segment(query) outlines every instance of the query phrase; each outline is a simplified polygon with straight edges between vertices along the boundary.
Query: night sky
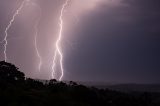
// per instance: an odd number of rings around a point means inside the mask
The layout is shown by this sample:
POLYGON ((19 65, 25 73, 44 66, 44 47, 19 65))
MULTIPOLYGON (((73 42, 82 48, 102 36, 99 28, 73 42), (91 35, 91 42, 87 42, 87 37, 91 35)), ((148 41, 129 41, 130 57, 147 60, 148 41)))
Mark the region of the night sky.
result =
MULTIPOLYGON (((64 67, 64 75, 63 80, 83 81, 104 82, 133 83, 160 83, 160 0, 72 0, 66 8, 63 17, 64 24, 61 45, 63 51, 64 59, 63 63, 64 67)), ((14 64, 18 67, 25 73, 27 77, 42 79, 51 79, 51 67, 55 49, 54 47, 59 29, 59 20, 60 10, 65 0, 30 0, 30 3, 26 4, 18 16, 8 32, 8 42, 7 51, 8 61, 14 64), (41 8, 42 16, 38 28, 38 48, 43 62, 41 72, 38 71, 38 60, 35 49, 34 42, 34 25, 40 12, 39 8, 41 8)), ((4 40, 5 33, 5 29, 15 11, 21 4, 22 0, 0 0, 0 41, 4 40)), ((4 60, 4 56, 3 51, 4 47, 2 42, 0 45, 0 60, 4 60)), ((57 72, 59 69, 57 66, 57 72)))

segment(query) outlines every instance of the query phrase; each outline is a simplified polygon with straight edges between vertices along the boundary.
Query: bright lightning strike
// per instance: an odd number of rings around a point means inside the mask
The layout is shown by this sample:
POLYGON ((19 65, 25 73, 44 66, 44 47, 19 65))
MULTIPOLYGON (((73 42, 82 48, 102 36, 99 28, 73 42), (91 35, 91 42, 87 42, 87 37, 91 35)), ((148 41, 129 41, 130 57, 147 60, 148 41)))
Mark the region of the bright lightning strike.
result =
POLYGON ((7 62, 8 57, 7 59, 7 54, 6 51, 7 53, 8 40, 7 41, 8 35, 8 31, 12 25, 12 24, 15 20, 16 16, 17 16, 24 6, 25 2, 29 0, 24 0, 21 4, 19 8, 17 9, 12 18, 7 26, 5 30, 5 37, 3 41, 4 43, 5 41, 4 48, 4 54, 5 62, 7 62))
POLYGON ((63 54, 60 47, 60 42, 62 37, 63 25, 63 15, 65 8, 68 4, 68 2, 71 0, 66 0, 64 4, 62 6, 59 19, 60 22, 59 27, 60 25, 59 35, 55 45, 56 47, 56 48, 53 61, 52 70, 53 70, 52 74, 52 78, 55 78, 55 68, 56 62, 55 62, 58 55, 60 56, 60 61, 59 59, 60 63, 61 75, 59 79, 61 81, 63 77, 64 73, 63 62, 63 54))
MULTIPOLYGON (((5 37, 3 41, 1 42, 0 43, 1 43, 5 42, 4 47, 4 57, 6 62, 8 58, 7 57, 7 52, 6 54, 7 50, 8 40, 7 41, 8 35, 8 31, 12 25, 12 24, 15 20, 16 16, 20 14, 19 13, 22 9, 24 6, 26 2, 30 2, 30 0, 24 0, 21 4, 20 6, 16 11, 12 17, 12 18, 7 26, 5 30, 5 37)), ((35 38, 34 39, 36 52, 39 59, 39 62, 38 69, 40 72, 41 68, 42 63, 40 54, 38 48, 37 44, 38 30, 38 25, 40 21, 41 15, 41 9, 39 6, 40 14, 40 15, 36 22, 35 27, 34 25, 35 33, 35 38)))

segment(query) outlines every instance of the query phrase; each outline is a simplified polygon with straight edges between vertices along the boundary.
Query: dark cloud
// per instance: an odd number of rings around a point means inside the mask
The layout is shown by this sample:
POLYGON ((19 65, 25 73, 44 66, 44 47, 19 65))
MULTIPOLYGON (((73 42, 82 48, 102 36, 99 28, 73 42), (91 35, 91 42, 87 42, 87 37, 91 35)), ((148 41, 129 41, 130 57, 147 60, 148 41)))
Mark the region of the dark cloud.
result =
POLYGON ((132 82, 147 83, 155 82, 159 83, 160 79, 159 80, 160 71, 159 73, 160 68, 159 63, 160 65, 160 29, 159 31, 160 25, 159 21, 160 17, 159 10, 160 12, 160 7, 157 6, 158 0, 153 1, 149 0, 125 0, 121 5, 117 5, 109 8, 105 5, 101 5, 98 9, 86 15, 83 20, 79 30, 74 33, 78 40, 78 49, 70 53, 66 60, 68 65, 66 65, 68 71, 73 74, 72 78, 80 80, 92 80, 122 82, 132 82))
MULTIPOLYGON (((111 3, 112 4, 101 4, 95 9, 89 12, 86 12, 79 20, 78 24, 73 28, 69 28, 64 31, 65 35, 63 38, 63 46, 64 58, 65 74, 64 79, 67 80, 99 81, 110 82, 125 82, 148 83, 160 83, 160 65, 160 20, 159 22, 160 16, 159 10, 160 12, 159 0, 122 0, 121 2, 115 5, 111 3), (65 43, 69 41, 69 44, 65 43)), ((8 54, 11 62, 15 63, 29 76, 33 77, 37 76, 36 68, 37 64, 37 58, 35 52, 33 38, 34 31, 32 26, 34 25, 34 20, 33 14, 27 15, 22 14, 19 16, 25 18, 18 18, 9 32, 10 34, 10 46, 8 46, 8 54)), ((41 0, 38 2, 42 9, 43 17, 40 24, 39 29, 39 46, 40 52, 43 57, 44 64, 43 65, 41 74, 41 78, 48 78, 51 72, 50 68, 51 62, 51 56, 53 55, 53 51, 51 49, 51 45, 56 41, 54 41, 58 31, 57 27, 59 8, 63 1, 58 2, 53 0, 41 0)), ((1 0, 0 7, 0 23, 1 27, 0 34, 4 35, 4 29, 14 11, 10 11, 19 5, 19 0, 1 0)), ((0 59, 3 59, 3 47, 4 46, 0 45, 0 59)), ((28 7, 22 12, 27 14, 28 7)), ((37 9, 32 9, 36 13, 37 9)), ((0 40, 1 39, 5 36, 0 36, 0 40)), ((67 24, 71 21, 66 21, 67 24)))

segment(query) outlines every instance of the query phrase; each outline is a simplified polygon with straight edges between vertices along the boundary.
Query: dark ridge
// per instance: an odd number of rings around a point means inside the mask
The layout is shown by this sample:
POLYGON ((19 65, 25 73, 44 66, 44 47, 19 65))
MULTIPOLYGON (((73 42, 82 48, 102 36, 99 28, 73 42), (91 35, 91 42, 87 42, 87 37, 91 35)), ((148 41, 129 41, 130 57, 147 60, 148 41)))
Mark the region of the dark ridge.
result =
POLYGON ((66 83, 64 82, 60 82, 54 79, 44 82, 25 77, 24 73, 20 72, 18 68, 12 64, 3 61, 1 62, 0 63, 0 106, 160 106, 160 93, 146 92, 130 92, 128 93, 120 91, 112 90, 106 88, 104 89, 100 89, 93 87, 89 87, 79 84, 75 83, 77 82, 70 81, 66 83))

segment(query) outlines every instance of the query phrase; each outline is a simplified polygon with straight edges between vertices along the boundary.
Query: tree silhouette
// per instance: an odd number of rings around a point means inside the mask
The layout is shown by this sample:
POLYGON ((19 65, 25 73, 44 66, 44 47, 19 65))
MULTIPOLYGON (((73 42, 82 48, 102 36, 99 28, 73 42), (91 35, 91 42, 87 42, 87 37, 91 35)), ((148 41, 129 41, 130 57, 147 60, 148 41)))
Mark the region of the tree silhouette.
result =
POLYGON ((107 106, 160 106, 160 93, 138 92, 124 92, 116 91, 108 89, 100 89, 92 87, 82 85, 72 81, 66 83, 52 79, 46 82, 45 84, 41 81, 29 78, 25 78, 25 77, 24 73, 20 72, 18 68, 12 64, 2 61, 0 63, 0 106, 33 106, 31 105, 40 106, 53 106, 53 102, 55 106, 107 106))
POLYGON ((25 80, 25 76, 23 72, 20 72, 16 66, 10 63, 4 62, 6 61, 1 61, 0 64, 0 80, 3 80, 11 82, 18 81, 18 82, 23 81, 25 80))
POLYGON ((57 82, 57 80, 56 79, 52 79, 49 81, 49 85, 56 84, 57 82))

